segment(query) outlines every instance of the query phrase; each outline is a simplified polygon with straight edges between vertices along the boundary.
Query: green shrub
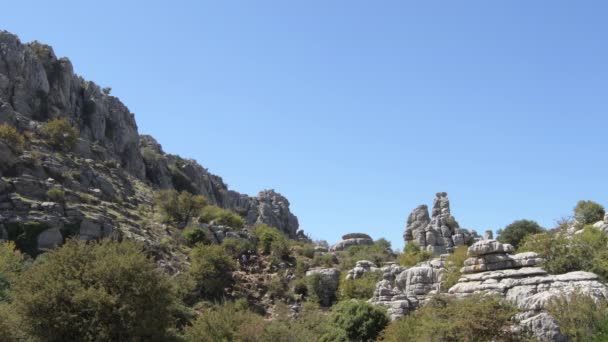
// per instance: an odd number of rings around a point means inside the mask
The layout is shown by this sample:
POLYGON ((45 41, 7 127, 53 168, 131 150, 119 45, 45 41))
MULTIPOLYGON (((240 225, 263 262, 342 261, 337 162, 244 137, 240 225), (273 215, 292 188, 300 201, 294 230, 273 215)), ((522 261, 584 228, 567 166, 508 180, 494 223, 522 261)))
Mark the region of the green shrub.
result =
POLYGON ((0 302, 7 301, 11 287, 13 286, 22 270, 24 265, 24 257, 16 248, 15 242, 8 241, 6 242, 0 242, 0 302))
POLYGON ((266 324, 262 317, 246 310, 241 310, 231 303, 225 303, 225 304, 214 307, 204 311, 192 324, 185 329, 184 338, 186 342, 205 342, 228 341, 260 341, 266 324))
POLYGON ((382 279, 382 272, 370 272, 357 279, 342 279, 339 286, 338 293, 339 300, 360 299, 370 299, 373 295, 376 283, 382 279))
POLYGON ((239 238, 225 238, 221 245, 225 252, 229 254, 233 259, 239 259, 243 255, 255 251, 255 245, 248 240, 239 238))
POLYGON ((70 123, 64 118, 57 118, 47 122, 43 125, 41 130, 44 135, 47 136, 48 142, 52 145, 58 148, 71 149, 75 144, 78 138, 79 134, 78 130, 70 125, 70 123))
POLYGON ((168 278, 156 268, 156 264, 144 255, 142 247, 131 241, 117 242, 106 241, 95 243, 70 240, 61 247, 47 253, 22 273, 14 288, 14 305, 24 324, 24 329, 36 338, 44 341, 153 340, 167 335, 167 330, 172 321, 172 308, 175 302, 174 291, 168 278))
POLYGON ((457 283, 461 276, 460 269, 464 266, 464 262, 468 257, 467 252, 469 247, 465 246, 459 246, 455 249, 453 254, 449 255, 445 261, 446 269, 442 275, 441 288, 446 291, 457 283))
POLYGON ((332 308, 329 318, 331 324, 345 331, 350 341, 375 341, 377 336, 384 328, 388 324, 389 320, 384 309, 370 304, 364 301, 351 300, 340 302, 332 308))
POLYGON ((451 299, 441 296, 434 297, 429 304, 406 316, 390 324, 382 333, 381 340, 389 342, 446 341, 504 341, 513 340, 514 337, 508 328, 510 323, 510 319, 517 311, 513 306, 506 304, 500 297, 479 294, 463 299, 451 299))
POLYGON ((394 255, 392 251, 390 242, 383 238, 380 238, 371 245, 365 246, 354 246, 350 247, 344 251, 338 253, 340 262, 338 268, 343 271, 352 269, 355 265, 357 261, 363 260, 367 260, 371 261, 377 265, 381 265, 383 262, 392 261, 394 260, 394 255))
POLYGON ((401 266, 407 267, 411 267, 423 261, 429 260, 433 257, 432 253, 421 249, 417 243, 413 242, 408 242, 404 248, 404 252, 397 257, 398 261, 401 266))
POLYGON ((272 255, 276 261, 287 258, 289 255, 289 242, 286 236, 281 232, 275 228, 264 225, 257 225, 253 231, 258 240, 258 248, 261 254, 266 255, 272 255))
POLYGON ((5 123, 0 125, 0 140, 5 142, 14 152, 20 153, 23 149, 25 144, 25 140, 23 136, 13 127, 5 123))
POLYGON ((46 194, 48 199, 53 202, 62 203, 66 202, 65 201, 65 191, 60 187, 54 187, 50 189, 49 189, 46 194))
POLYGON ((584 225, 589 224, 593 224, 603 219, 605 212, 604 208, 599 204, 595 202, 591 201, 586 201, 580 200, 577 204, 574 209, 574 213, 576 220, 580 223, 584 225))
POLYGON ((517 220, 510 224, 505 227, 504 229, 498 230, 498 236, 497 240, 503 243, 508 243, 512 245, 517 249, 521 241, 528 235, 533 234, 537 234, 541 233, 545 231, 537 222, 529 220, 517 220))
POLYGON ((181 234, 185 244, 190 247, 193 247, 198 244, 208 245, 212 243, 208 233, 197 227, 187 227, 181 234))
POLYGON ((595 302, 593 298, 577 291, 555 297, 550 300, 547 306, 547 310, 556 320, 562 334, 572 341, 592 341, 600 331, 608 318, 608 307, 605 302, 595 302))
POLYGON ((180 193, 174 190, 160 190, 155 197, 155 203, 161 214, 163 222, 177 224, 184 227, 191 219, 200 215, 202 210, 206 204, 206 199, 200 195, 194 195, 188 192, 184 191, 180 193))
POLYGON ((522 242, 518 251, 522 252, 531 251, 538 253, 544 260, 543 267, 548 273, 557 274, 580 270, 596 272, 603 276, 608 275, 608 261, 604 252, 608 243, 608 235, 591 226, 586 226, 583 231, 569 238, 561 234, 549 233, 545 233, 527 236, 522 242))
POLYGON ((229 254, 225 252, 221 246, 215 245, 203 246, 205 245, 197 245, 191 251, 190 255, 191 261, 191 265, 186 275, 189 279, 188 290, 195 299, 201 298, 206 299, 219 299, 223 297, 225 288, 233 284, 232 273, 236 267, 235 262, 229 254))
POLYGON ((213 205, 210 205, 203 208, 200 218, 200 222, 207 223, 215 222, 216 224, 228 226, 232 228, 240 229, 244 227, 245 222, 243 218, 237 214, 229 210, 218 207, 213 205))
POLYGON ((306 277, 306 281, 308 286, 307 292, 310 299, 314 302, 321 304, 322 306, 329 307, 332 303, 336 301, 337 297, 337 284, 335 284, 328 278, 330 277, 325 277, 320 274, 313 274, 306 277))
POLYGON ((7 303, 0 302, 0 341, 12 342, 25 341, 33 341, 34 339, 30 336, 27 335, 24 331, 20 317, 16 314, 13 306, 7 303))

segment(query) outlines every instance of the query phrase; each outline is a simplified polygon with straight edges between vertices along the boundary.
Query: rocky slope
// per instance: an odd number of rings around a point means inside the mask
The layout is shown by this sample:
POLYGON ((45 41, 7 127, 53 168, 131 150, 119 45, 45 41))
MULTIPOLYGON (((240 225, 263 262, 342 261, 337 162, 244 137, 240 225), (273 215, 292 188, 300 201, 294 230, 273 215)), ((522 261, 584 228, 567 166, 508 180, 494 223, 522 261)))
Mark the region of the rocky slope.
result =
POLYGON ((66 58, 57 58, 50 46, 36 42, 24 44, 13 34, 0 30, 0 124, 8 123, 24 135, 27 141, 24 151, 17 151, 0 140, 0 238, 20 239, 35 253, 62 243, 66 237, 76 235, 83 239, 93 239, 105 236, 126 237, 145 241, 152 245, 161 245, 161 241, 172 234, 166 226, 148 222, 154 192, 159 189, 176 189, 204 195, 211 203, 239 213, 249 225, 264 223, 277 228, 292 238, 298 236, 298 220, 291 212, 286 198, 272 190, 266 190, 253 197, 230 190, 219 176, 213 175, 195 161, 164 153, 163 149, 152 137, 139 135, 134 115, 118 98, 109 95, 109 91, 75 74, 71 62, 66 58), (71 150, 62 150, 49 145, 40 132, 43 123, 61 116, 80 131, 78 141, 71 150), (47 190, 57 187, 65 192, 65 201, 53 201, 48 198, 47 190))

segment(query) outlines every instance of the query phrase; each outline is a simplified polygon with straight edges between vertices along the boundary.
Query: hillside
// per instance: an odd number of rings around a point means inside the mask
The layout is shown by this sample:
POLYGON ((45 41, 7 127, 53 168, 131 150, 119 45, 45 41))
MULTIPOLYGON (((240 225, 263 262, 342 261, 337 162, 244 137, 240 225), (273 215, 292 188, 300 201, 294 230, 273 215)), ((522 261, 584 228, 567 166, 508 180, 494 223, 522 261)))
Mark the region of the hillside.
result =
POLYGON ((395 251, 385 238, 374 240, 365 232, 348 233, 331 246, 325 241, 311 241, 302 231, 286 197, 272 190, 262 190, 254 197, 229 189, 220 176, 214 175, 194 160, 166 153, 154 137, 139 134, 134 114, 109 91, 76 75, 68 58, 57 58, 50 46, 35 42, 23 44, 16 35, 0 30, 0 341, 573 341, 608 341, 608 216, 601 205, 592 201, 578 201, 570 218, 563 219, 554 227, 543 227, 531 220, 517 220, 500 230, 495 240, 491 230, 481 236, 474 230, 461 227, 452 212, 447 192, 436 193, 431 209, 424 204, 414 208, 405 221, 404 251, 395 251))

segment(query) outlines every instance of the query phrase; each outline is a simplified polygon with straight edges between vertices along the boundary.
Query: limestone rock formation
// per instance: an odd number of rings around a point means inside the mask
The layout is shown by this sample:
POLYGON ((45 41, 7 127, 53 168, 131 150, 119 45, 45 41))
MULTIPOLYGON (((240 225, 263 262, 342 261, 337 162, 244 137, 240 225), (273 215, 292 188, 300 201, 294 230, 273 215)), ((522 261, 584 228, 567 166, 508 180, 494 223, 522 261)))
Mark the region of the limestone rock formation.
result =
POLYGON ((600 221, 596 222, 593 226, 599 229, 604 232, 607 232, 608 234, 608 213, 606 213, 602 221, 600 221))
POLYGON ((331 247, 331 251, 341 251, 346 249, 352 246, 367 245, 372 245, 374 242, 372 238, 369 235, 361 233, 351 233, 342 236, 342 240, 337 243, 331 247))
POLYGON ((155 192, 159 189, 185 190, 206 196, 210 203, 232 210, 244 217, 248 225, 265 224, 276 227, 292 238, 304 237, 303 233, 298 234, 298 220, 291 212, 287 198, 272 190, 266 190, 253 197, 230 190, 220 177, 214 175, 194 161, 165 153, 162 148, 152 137, 139 135, 134 115, 121 101, 99 86, 75 74, 71 62, 66 58, 57 58, 51 47, 37 42, 23 44, 15 35, 0 30, 0 124, 8 123, 26 136, 27 142, 24 150, 18 152, 0 140, 0 238, 14 240, 28 230, 27 241, 19 242, 28 246, 28 253, 36 254, 62 244, 66 238, 75 237, 85 240, 93 240, 105 237, 134 239, 145 243, 162 264, 174 272, 176 263, 185 258, 179 250, 163 247, 161 241, 171 240, 172 234, 165 225, 149 222, 155 192), (71 149, 56 148, 47 142, 41 130, 45 122, 55 118, 63 118, 79 131, 79 138, 71 149), (52 189, 62 194, 64 200, 56 201, 46 194, 52 189))
POLYGON ((364 275, 368 273, 377 272, 381 271, 373 262, 366 260, 357 261, 355 267, 349 271, 346 277, 347 280, 359 279, 364 275))
POLYGON ((386 266, 381 269, 383 273, 383 280, 377 283, 373 296, 368 302, 386 307, 391 320, 397 319, 405 315, 423 305, 429 300, 432 295, 439 293, 441 281, 441 275, 444 269, 443 261, 439 260, 435 260, 435 262, 424 262, 412 268, 406 268, 393 264, 386 266))
POLYGON ((451 214, 449 200, 446 192, 440 192, 436 194, 430 218, 427 205, 421 205, 414 209, 412 213, 408 216, 404 239, 406 243, 411 241, 416 243, 424 249, 432 252, 436 255, 444 254, 453 251, 454 247, 461 245, 465 245, 473 241, 478 237, 476 233, 460 228, 456 220, 451 214))
POLYGON ((543 262, 535 253, 524 253, 513 255, 507 254, 513 249, 509 245, 505 245, 493 240, 484 240, 474 244, 468 250, 470 258, 465 261, 465 266, 462 271, 464 275, 459 280, 448 292, 458 297, 465 297, 474 293, 490 293, 499 295, 504 297, 518 307, 522 311, 515 318, 521 328, 531 330, 540 340, 565 341, 565 337, 561 334, 555 321, 546 311, 546 304, 554 297, 561 296, 577 291, 591 296, 597 300, 608 300, 608 291, 605 285, 599 281, 599 277, 593 273, 577 271, 559 275, 550 275, 537 265, 543 262))

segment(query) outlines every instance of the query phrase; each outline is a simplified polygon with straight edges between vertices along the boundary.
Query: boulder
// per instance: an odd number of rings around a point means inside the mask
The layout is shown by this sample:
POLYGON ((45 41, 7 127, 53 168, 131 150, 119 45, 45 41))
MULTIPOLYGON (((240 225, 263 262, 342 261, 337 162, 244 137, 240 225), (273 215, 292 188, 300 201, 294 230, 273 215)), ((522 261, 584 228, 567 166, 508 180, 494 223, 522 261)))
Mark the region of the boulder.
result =
POLYGON ((352 246, 358 246, 373 245, 374 242, 369 235, 360 233, 352 233, 348 234, 345 234, 342 241, 340 241, 331 247, 331 251, 341 251, 347 249, 352 246))
POLYGON ((45 251, 53 249, 63 244, 63 237, 59 228, 50 228, 40 233, 37 238, 37 247, 39 251, 45 251))

